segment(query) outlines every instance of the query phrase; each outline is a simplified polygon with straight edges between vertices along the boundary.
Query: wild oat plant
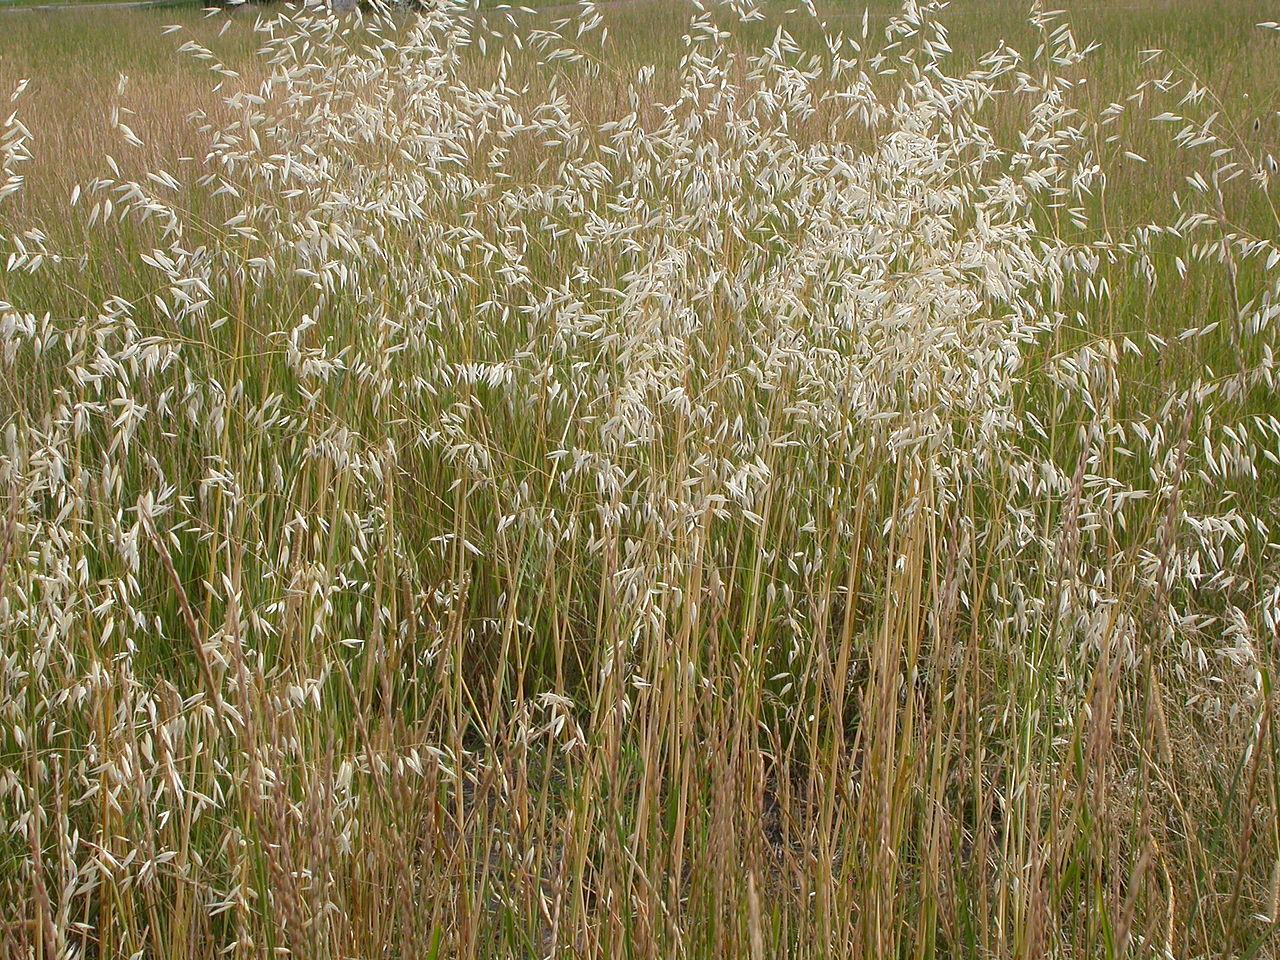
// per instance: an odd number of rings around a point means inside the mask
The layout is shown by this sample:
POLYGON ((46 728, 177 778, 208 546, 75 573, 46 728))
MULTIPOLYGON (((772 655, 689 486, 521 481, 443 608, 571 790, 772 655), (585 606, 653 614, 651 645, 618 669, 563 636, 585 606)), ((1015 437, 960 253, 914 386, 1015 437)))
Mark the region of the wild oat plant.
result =
MULTIPOLYGON (((565 17, 447 7, 340 17, 300 6, 260 11, 261 75, 244 78, 192 40, 225 97, 220 111, 193 117, 206 151, 171 168, 127 172, 147 122, 123 81, 112 123, 121 147, 55 222, 7 213, 0 308, 4 379, 0 426, 0 932, 6 957, 1271 957, 1280 883, 1276 698, 1278 421, 1274 373, 1280 295, 1273 162, 1223 126, 1212 91, 1150 51, 1152 76, 1110 106, 1086 98, 1090 51, 1057 14, 1031 8, 1032 47, 957 61, 939 4, 908 2, 896 18, 827 28, 815 13, 723 5, 692 11, 683 45, 665 65, 614 56, 602 13, 587 2, 565 17), (1121 219, 1108 194, 1109 165, 1156 160, 1125 149, 1124 130, 1154 125, 1191 170, 1160 223, 1121 219), (1167 305, 1190 297, 1204 322, 1170 327, 1167 305)), ((0 137, 0 211, 17 211, 39 137, 14 113, 0 137)))

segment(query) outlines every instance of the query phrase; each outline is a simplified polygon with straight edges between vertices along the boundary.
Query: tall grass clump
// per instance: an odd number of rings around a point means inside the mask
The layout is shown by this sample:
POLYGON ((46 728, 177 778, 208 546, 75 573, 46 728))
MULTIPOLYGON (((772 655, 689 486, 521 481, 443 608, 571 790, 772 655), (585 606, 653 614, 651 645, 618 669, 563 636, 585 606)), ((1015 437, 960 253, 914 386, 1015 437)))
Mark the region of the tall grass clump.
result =
POLYGON ((1279 607, 1275 356, 1280 277, 1273 159, 1226 120, 1212 90, 1155 51, 1128 97, 1092 102, 1089 54, 1060 16, 1031 5, 1022 46, 953 55, 941 4, 909 1, 897 17, 828 29, 814 13, 723 3, 691 11, 681 47, 662 64, 624 53, 591 2, 564 18, 446 7, 339 18, 302 6, 260 12, 261 60, 251 81, 193 38, 183 49, 211 66, 221 99, 189 120, 200 151, 162 167, 147 150, 147 113, 123 81, 109 118, 120 145, 57 212, 22 203, 23 173, 57 162, 15 112, 0 134, 0 354, 0 942, 7 957, 1256 957, 1273 955, 1280 883, 1275 666, 1279 607), (1134 164, 1176 169, 1175 189, 1133 215, 1113 186, 1134 164))

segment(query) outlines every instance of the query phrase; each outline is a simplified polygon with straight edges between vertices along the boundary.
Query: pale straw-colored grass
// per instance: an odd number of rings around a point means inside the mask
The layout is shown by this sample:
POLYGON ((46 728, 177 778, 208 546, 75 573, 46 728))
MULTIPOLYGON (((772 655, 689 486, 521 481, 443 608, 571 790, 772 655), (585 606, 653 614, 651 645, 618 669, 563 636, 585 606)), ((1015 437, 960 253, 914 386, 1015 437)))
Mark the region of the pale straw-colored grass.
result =
POLYGON ((224 68, 206 28, 185 45, 221 88, 159 148, 149 138, 148 95, 122 84, 102 122, 116 145, 65 201, 23 199, 23 174, 57 162, 17 112, 0 135, 0 339, 0 905, 0 947, 13 957, 1192 957, 1272 955, 1280 868, 1274 677, 1277 626, 1275 348, 1280 281, 1274 178, 1265 149, 1179 57, 1145 53, 1112 106, 1088 82, 1094 55, 1061 15, 1033 6, 1011 44, 951 55, 945 11, 930 3, 825 28, 810 15, 726 3, 688 14, 680 47, 653 54, 587 3, 566 18, 475 19, 454 8, 340 19, 292 6, 260 10, 258 66, 224 68), (1143 163, 1168 172, 1168 189, 1127 206, 1112 194, 1143 163))

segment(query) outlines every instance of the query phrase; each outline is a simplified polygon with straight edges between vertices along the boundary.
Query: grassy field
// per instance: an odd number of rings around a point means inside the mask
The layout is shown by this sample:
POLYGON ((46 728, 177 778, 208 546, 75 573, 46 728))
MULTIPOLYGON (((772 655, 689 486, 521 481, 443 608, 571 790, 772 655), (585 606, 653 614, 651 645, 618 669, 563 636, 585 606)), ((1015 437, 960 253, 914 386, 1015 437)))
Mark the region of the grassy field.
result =
POLYGON ((1280 954, 1280 746, 1275 715, 1280 609, 1280 409, 1274 372, 1280 301, 1280 34, 1270 2, 1080 2, 1056 12, 1018 2, 747 7, 638 0, 575 13, 453 9, 344 20, 277 6, 206 16, 193 8, 1 15, 0 121, 0 957, 1263 958, 1280 954))

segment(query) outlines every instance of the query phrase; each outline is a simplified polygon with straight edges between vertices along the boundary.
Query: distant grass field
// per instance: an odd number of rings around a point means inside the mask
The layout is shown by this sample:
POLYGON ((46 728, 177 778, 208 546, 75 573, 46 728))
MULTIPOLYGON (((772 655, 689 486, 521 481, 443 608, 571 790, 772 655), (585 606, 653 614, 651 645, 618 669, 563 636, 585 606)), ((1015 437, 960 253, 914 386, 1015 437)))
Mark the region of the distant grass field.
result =
MULTIPOLYGON (((225 17, 210 18, 196 3, 156 10, 94 10, 47 17, 17 15, 5 21, 0 43, 0 85, 10 86, 19 78, 30 78, 33 86, 23 113, 40 133, 37 148, 60 160, 36 172, 35 194, 44 175, 59 178, 59 187, 91 172, 110 142, 106 129, 94 120, 108 114, 119 76, 129 76, 135 101, 145 103, 160 146, 172 153, 186 136, 182 119, 193 108, 211 102, 200 65, 176 53, 176 41, 161 33, 164 26, 182 23, 188 36, 207 42, 230 67, 255 75, 255 43, 248 26, 254 17, 272 8, 247 6, 233 14, 231 30, 220 36, 225 17)), ((1126 95, 1139 78, 1152 73, 1139 51, 1158 49, 1169 51, 1169 62, 1191 69, 1221 99, 1224 113, 1244 140, 1261 151, 1280 152, 1280 79, 1275 41, 1255 26, 1275 16, 1271 3, 1255 0, 1208 4, 1187 0, 1118 3, 1107 0, 1077 0, 1056 5, 1066 10, 1080 40, 1102 45, 1091 61, 1090 80, 1095 105, 1126 95)), ((620 62, 675 61, 689 7, 663 0, 604 4, 603 15, 613 25, 615 54, 620 62)), ((1016 46, 1029 40, 1023 3, 1011 0, 953 4, 946 18, 958 56, 982 52, 1001 38, 1016 46)), ((1158 203, 1179 180, 1175 158, 1154 156, 1154 166, 1119 170, 1120 193, 1148 197, 1158 203)), ((857 30, 864 5, 843 2, 818 6, 833 29, 857 30)), ((884 24, 898 6, 889 0, 869 4, 873 26, 884 24)), ((1137 147, 1157 141, 1160 131, 1137 132, 1137 147)), ((769 26, 755 32, 767 40, 769 26)))
POLYGON ((1058 960, 1280 957, 1280 370, 1280 33, 1272 0, 1063 0, 1064 17, 1029 18, 1026 1, 959 2, 920 21, 886 0, 819 4, 826 30, 781 3, 742 23, 728 6, 641 0, 600 5, 601 24, 456 8, 417 30, 402 14, 374 23, 285 15, 286 7, 0 13, 0 97, 29 80, 0 136, 0 957, 801 958, 1058 960))
POLYGON ((190 0, 141 0, 141 2, 130 4, 128 0, 0 0, 0 9, 27 13, 54 12, 51 8, 57 8, 56 12, 61 12, 79 9, 87 13, 116 6, 119 10, 150 8, 159 9, 189 7, 197 6, 190 0))

